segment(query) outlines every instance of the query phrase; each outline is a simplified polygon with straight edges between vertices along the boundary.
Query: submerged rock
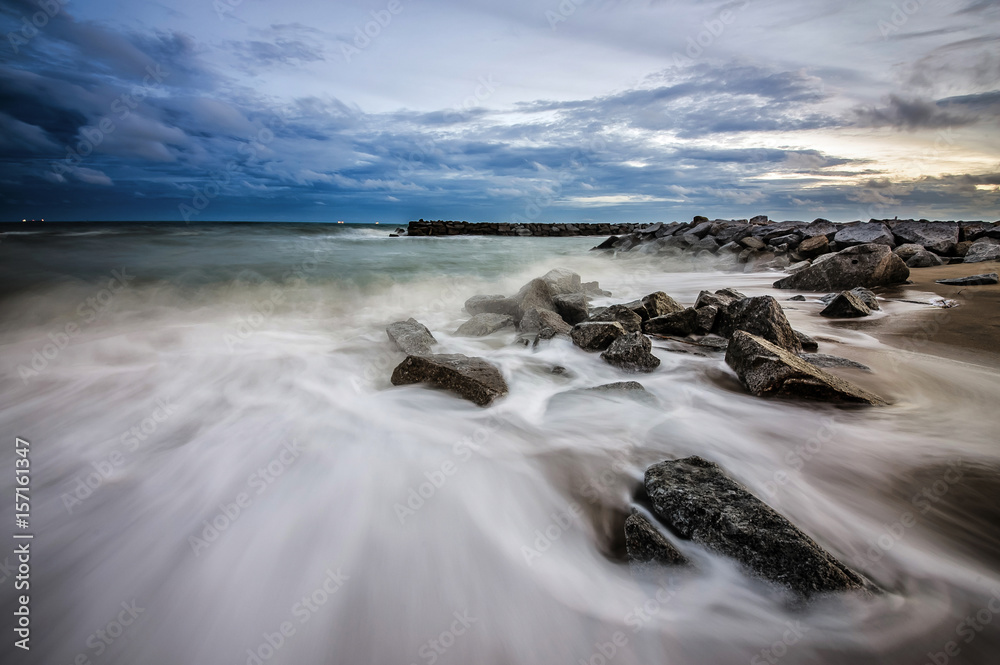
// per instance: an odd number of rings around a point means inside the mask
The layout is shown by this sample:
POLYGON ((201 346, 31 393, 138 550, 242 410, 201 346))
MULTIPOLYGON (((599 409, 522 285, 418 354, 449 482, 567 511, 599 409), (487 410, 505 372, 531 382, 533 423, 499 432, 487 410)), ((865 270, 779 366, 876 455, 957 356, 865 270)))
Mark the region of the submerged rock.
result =
POLYGON ((816 367, 825 368, 840 367, 858 369, 871 372, 871 368, 861 363, 849 359, 827 354, 813 353, 804 353, 799 356, 816 367))
POLYGON ((779 303, 772 296, 760 296, 752 298, 745 298, 735 302, 719 314, 718 330, 723 336, 730 337, 737 331, 742 331, 757 335, 789 351, 797 353, 802 350, 800 341, 788 321, 779 303))
POLYGON ((625 329, 618 322, 597 322, 590 321, 580 323, 573 327, 570 334, 574 344, 587 351, 601 351, 606 349, 619 337, 625 334, 625 329))
POLYGON ((852 318, 865 317, 871 315, 871 310, 857 294, 851 291, 845 291, 836 295, 832 300, 820 313, 823 316, 833 318, 852 318))
POLYGON ((452 391, 480 406, 488 406, 496 399, 508 395, 508 387, 498 368, 481 358, 472 358, 459 354, 440 354, 423 356, 409 355, 394 371, 391 378, 392 384, 398 386, 419 383, 426 383, 452 391))
POLYGON ((406 321, 393 322, 386 329, 387 337, 404 353, 408 355, 429 355, 432 347, 437 341, 426 327, 411 317, 406 321))
POLYGON ((525 313, 520 323, 520 330, 523 332, 539 332, 547 328, 552 330, 553 334, 569 334, 572 328, 569 324, 564 321, 556 312, 542 309, 532 309, 525 313))
POLYGON ((725 360, 752 394, 759 396, 773 396, 799 398, 831 402, 876 405, 887 404, 882 398, 820 369, 792 353, 775 345, 760 337, 738 330, 730 341, 725 360))
POLYGON ((990 273, 988 274, 982 274, 958 278, 936 280, 936 282, 944 285, 961 286, 986 285, 994 285, 998 283, 998 273, 990 273))
POLYGON ((587 295, 583 293, 574 293, 572 294, 563 294, 554 296, 553 301, 557 312, 562 318, 566 322, 571 325, 587 320, 589 317, 589 299, 587 295))
POLYGON ((470 298, 465 302, 464 307, 470 314, 475 315, 485 313, 504 314, 513 316, 516 311, 516 304, 510 299, 502 295, 477 295, 470 298))
POLYGON ((660 366, 660 360, 651 354, 651 341, 640 332, 633 332, 618 336, 601 356, 606 362, 627 372, 651 372, 660 366))
MULTIPOLYGON (((648 468, 644 480, 646 490, 657 516, 677 534, 722 555, 735 559, 753 576, 787 588, 805 597, 823 593, 871 589, 872 585, 860 575, 840 562, 807 535, 732 479, 716 464, 698 457, 659 463, 648 468)), ((654 547, 660 543, 643 528, 640 543, 653 543, 654 549, 642 548, 642 552, 663 554, 664 550, 654 547)))
POLYGON ((869 287, 899 284, 905 281, 909 276, 909 269, 901 259, 890 251, 886 245, 876 244, 864 244, 848 248, 835 254, 824 255, 824 260, 815 262, 809 267, 774 283, 774 288, 814 291, 831 291, 851 289, 858 286, 869 287))
POLYGON ((685 565, 689 563, 688 559, 676 549, 672 543, 645 517, 638 513, 632 513, 626 520, 624 526, 626 551, 630 563, 640 564, 679 565, 685 565))
POLYGON ((819 346, 817 341, 815 339, 808 335, 799 331, 793 331, 798 338, 801 344, 802 350, 805 352, 814 352, 818 351, 819 346))
POLYGON ((513 317, 503 314, 485 313, 475 315, 459 327, 455 334, 456 336, 477 337, 486 336, 504 328, 511 327, 514 325, 513 317))

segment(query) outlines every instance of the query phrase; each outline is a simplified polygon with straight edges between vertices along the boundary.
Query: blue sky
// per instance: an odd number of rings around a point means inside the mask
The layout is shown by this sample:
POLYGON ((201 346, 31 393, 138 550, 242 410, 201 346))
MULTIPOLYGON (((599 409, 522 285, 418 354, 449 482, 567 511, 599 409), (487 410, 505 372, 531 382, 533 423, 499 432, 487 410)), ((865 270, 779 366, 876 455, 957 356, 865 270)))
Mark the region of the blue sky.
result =
POLYGON ((137 3, 132 0, 0 0, 0 197, 4 219, 272 220, 402 222, 420 217, 488 221, 669 221, 693 216, 855 219, 900 216, 1000 220, 1000 0, 734 0, 573 0, 308 2, 299 0, 181 0, 137 3))

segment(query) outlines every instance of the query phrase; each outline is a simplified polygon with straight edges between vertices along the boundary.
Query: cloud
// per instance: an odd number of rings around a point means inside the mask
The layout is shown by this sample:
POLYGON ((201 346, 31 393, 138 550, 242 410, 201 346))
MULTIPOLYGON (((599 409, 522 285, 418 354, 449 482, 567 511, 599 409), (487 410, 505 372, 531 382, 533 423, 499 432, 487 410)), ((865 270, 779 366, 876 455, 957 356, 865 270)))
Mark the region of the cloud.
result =
POLYGON ((972 115, 955 113, 943 108, 941 104, 921 99, 904 99, 896 95, 890 95, 887 106, 855 109, 858 124, 867 127, 889 127, 912 131, 920 129, 936 129, 965 126, 977 122, 977 118, 972 115))

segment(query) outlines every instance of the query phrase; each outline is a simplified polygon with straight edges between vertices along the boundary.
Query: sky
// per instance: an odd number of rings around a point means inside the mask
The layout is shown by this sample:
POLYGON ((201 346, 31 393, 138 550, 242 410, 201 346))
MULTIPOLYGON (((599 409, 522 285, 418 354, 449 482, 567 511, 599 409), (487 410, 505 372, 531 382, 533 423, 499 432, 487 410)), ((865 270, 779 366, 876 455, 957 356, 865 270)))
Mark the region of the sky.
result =
POLYGON ((0 220, 233 220, 403 222, 417 218, 513 222, 626 221, 688 221, 691 217, 854 220, 871 218, 1000 219, 1000 0, 461 0, 381 0, 354 2, 303 0, 0 0, 0 220))

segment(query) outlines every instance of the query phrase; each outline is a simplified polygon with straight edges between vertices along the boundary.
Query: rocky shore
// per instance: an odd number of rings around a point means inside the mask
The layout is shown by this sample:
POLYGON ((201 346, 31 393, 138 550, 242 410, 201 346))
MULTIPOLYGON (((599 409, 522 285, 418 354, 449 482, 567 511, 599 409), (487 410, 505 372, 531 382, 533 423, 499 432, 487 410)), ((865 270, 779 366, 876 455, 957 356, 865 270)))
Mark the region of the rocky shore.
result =
POLYGON ((421 220, 409 222, 405 234, 411 236, 448 236, 463 235, 564 237, 587 236, 598 236, 612 234, 622 234, 635 232, 644 227, 644 224, 630 223, 584 223, 562 224, 530 223, 472 223, 464 221, 427 221, 421 220))

